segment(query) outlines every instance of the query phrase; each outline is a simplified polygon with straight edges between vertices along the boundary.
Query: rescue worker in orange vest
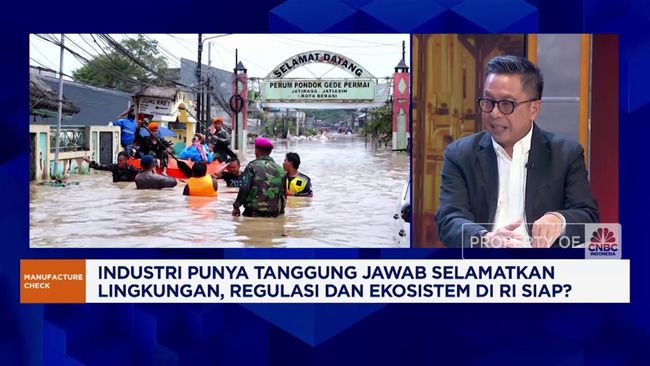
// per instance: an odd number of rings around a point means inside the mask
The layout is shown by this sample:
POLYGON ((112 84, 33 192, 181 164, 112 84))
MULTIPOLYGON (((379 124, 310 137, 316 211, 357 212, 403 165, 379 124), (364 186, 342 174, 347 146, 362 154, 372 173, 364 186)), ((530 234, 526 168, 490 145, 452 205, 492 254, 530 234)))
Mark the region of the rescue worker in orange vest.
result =
POLYGON ((195 162, 192 167, 193 176, 189 178, 183 192, 184 195, 195 196, 216 197, 218 186, 217 180, 209 175, 206 175, 207 171, 207 165, 203 162, 195 162))

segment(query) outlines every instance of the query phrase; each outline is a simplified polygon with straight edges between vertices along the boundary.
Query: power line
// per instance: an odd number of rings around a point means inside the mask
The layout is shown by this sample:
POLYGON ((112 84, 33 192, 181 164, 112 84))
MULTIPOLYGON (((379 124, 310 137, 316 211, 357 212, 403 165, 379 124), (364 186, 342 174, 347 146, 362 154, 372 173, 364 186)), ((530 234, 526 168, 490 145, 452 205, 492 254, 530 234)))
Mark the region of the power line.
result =
MULTIPOLYGON (((65 80, 64 83, 68 82, 69 83, 74 83, 74 85, 77 85, 86 89, 95 91, 98 89, 106 89, 101 87, 91 86, 83 83, 76 80, 73 76, 66 73, 60 73, 63 75, 71 79, 73 81, 65 80)), ((58 72, 57 71, 46 66, 37 60, 31 57, 30 58, 30 59, 47 70, 55 73, 58 74, 58 72)), ((104 103, 97 103, 97 105, 101 105, 104 103)), ((125 93, 129 94, 126 92, 120 91, 119 92, 125 93)))
MULTIPOLYGON (((243 61, 242 62, 247 64, 251 64, 258 67, 262 69, 268 69, 268 67, 255 63, 255 62, 248 58, 240 55, 239 57, 239 61, 243 61)), ((215 43, 215 45, 223 49, 229 53, 235 56, 235 52, 222 45, 215 43)))
MULTIPOLYGON (((386 47, 385 45, 379 46, 381 45, 356 46, 351 46, 335 45, 317 42, 301 41, 277 35, 278 34, 269 34, 266 36, 269 36, 282 39, 293 42, 303 44, 309 44, 316 45, 324 47, 343 48, 373 48, 386 47)), ((398 46, 396 45, 392 45, 396 47, 398 46)))
POLYGON ((382 43, 369 41, 357 40, 350 38, 343 37, 330 34, 318 34, 321 36, 338 39, 352 41, 362 43, 372 44, 380 46, 395 47, 401 47, 401 42, 398 44, 386 43, 382 43))
MULTIPOLYGON (((148 83, 135 79, 124 73, 119 70, 112 65, 104 62, 95 55, 92 54, 77 44, 73 41, 67 36, 64 37, 71 42, 93 58, 96 62, 91 62, 91 60, 74 51, 68 47, 64 47, 64 49, 68 50, 71 54, 86 66, 94 69, 98 71, 110 73, 118 79, 126 83, 133 84, 148 85, 148 83)), ((105 55, 111 60, 112 61, 109 55, 105 55)), ((56 44, 60 46, 60 43, 56 44)))
MULTIPOLYGON (((145 40, 155 45, 156 52, 164 59, 166 63, 170 64, 174 64, 170 66, 175 66, 177 63, 180 66, 179 58, 171 52, 165 48, 154 38, 147 34, 137 34, 143 36, 145 40)), ((126 40, 136 40, 128 34, 121 33, 122 38, 119 42, 123 42, 126 40)))
POLYGON ((43 58, 43 60, 47 61, 47 62, 52 64, 53 65, 52 67, 48 67, 43 65, 43 67, 52 68, 52 69, 56 67, 55 63, 47 58, 47 56, 46 56, 41 52, 39 48, 32 44, 33 49, 37 51, 43 58))
MULTIPOLYGON (((121 76, 121 79, 127 82, 132 83, 134 82, 132 78, 115 67, 115 66, 108 62, 104 62, 100 57, 100 53, 89 43, 80 35, 79 35, 82 40, 91 46, 91 48, 98 53, 94 54, 88 51, 73 41, 68 35, 64 37, 80 49, 87 53, 97 64, 102 65, 101 70, 104 71, 110 72, 117 76, 121 76)), ((111 62, 115 62, 111 55, 105 52, 102 47, 98 45, 101 51, 111 62)), ((97 68, 98 65, 94 64, 90 64, 90 59, 86 65, 88 66, 97 68)))
MULTIPOLYGON (((227 110, 229 109, 228 103, 221 92, 220 81, 213 72, 209 70, 213 68, 218 70, 220 69, 210 66, 206 71, 206 76, 210 79, 211 85, 211 90, 205 91, 210 94, 214 99, 213 99, 222 109, 227 110)), ((191 42, 189 41, 178 37, 172 34, 165 34, 170 37, 177 43, 184 48, 190 52, 195 52, 186 46, 185 42, 191 42)), ((233 52, 224 47, 217 43, 214 43, 214 45, 223 48, 227 51, 234 54, 233 52)), ((223 59, 220 53, 217 53, 223 64, 223 59)))
POLYGON ((138 58, 116 41, 110 36, 106 34, 100 34, 99 36, 107 42, 119 53, 125 56, 141 67, 153 74, 157 76, 161 79, 185 88, 192 89, 192 87, 186 85, 170 79, 156 70, 155 70, 138 58))
MULTIPOLYGON (((31 60, 35 63, 39 65, 46 70, 52 71, 56 73, 56 71, 52 68, 48 66, 45 65, 38 60, 32 57, 30 57, 30 61, 31 60)), ((62 74, 66 76, 70 76, 64 73, 62 74)))
POLYGON ((192 53, 196 52, 194 51, 185 45, 184 43, 180 42, 180 40, 185 41, 183 42, 188 41, 171 34, 166 34, 169 36, 176 42, 187 50, 191 53, 192 53))
MULTIPOLYGON (((180 62, 180 58, 176 56, 171 52, 165 48, 156 40, 149 35, 144 34, 146 35, 143 36, 148 39, 152 42, 155 42, 156 46, 156 47, 160 52, 161 55, 166 58, 171 62, 172 62, 173 60, 174 64, 178 64, 179 69, 181 64, 180 62)), ((128 39, 130 39, 127 34, 122 34, 128 39)))
MULTIPOLYGON (((112 61, 114 61, 111 56, 111 54, 106 53, 104 50, 105 47, 114 48, 111 44, 108 43, 105 39, 101 38, 101 35, 98 35, 102 41, 107 45, 103 46, 98 43, 93 34, 90 34, 90 35, 100 48, 105 55, 112 61)), ((148 82, 142 82, 144 85, 149 86, 156 86, 155 84, 148 82)), ((118 50, 114 50, 119 54, 121 54, 118 50)), ((126 38, 127 40, 131 40, 131 38, 127 37, 126 38)), ((143 66, 137 65, 141 67, 143 66)), ((142 68, 145 69, 146 71, 146 68, 142 68)))
MULTIPOLYGON (((121 81, 127 85, 129 84, 134 85, 153 85, 136 79, 134 79, 127 75, 111 67, 111 68, 106 67, 103 63, 99 62, 90 63, 90 60, 85 57, 67 46, 62 47, 69 52, 74 57, 85 66, 89 67, 97 71, 102 72, 108 73, 114 76, 119 81, 121 81)), ((55 39, 48 39, 45 37, 37 36, 60 47, 61 45, 59 41, 55 39)), ((76 77, 63 74, 75 80, 76 80, 76 77)), ((90 54, 89 52, 82 48, 85 53, 90 54)), ((70 37, 65 37, 68 39, 70 37)))
POLYGON ((80 46, 74 41, 73 41, 71 37, 67 35, 64 35, 64 37, 79 49, 84 52, 90 57, 95 57, 99 54, 98 52, 95 54, 92 53, 80 46))
POLYGON ((115 60, 111 58, 111 55, 105 51, 103 46, 99 44, 95 38, 92 34, 89 34, 93 41, 97 46, 99 48, 99 52, 91 42, 86 40, 85 36, 80 34, 80 36, 84 42, 88 44, 92 49, 96 51, 98 56, 101 52, 102 53, 112 62, 116 61, 115 60))
MULTIPOLYGON (((130 76, 120 72, 113 68, 109 69, 100 62, 92 63, 82 55, 67 46, 63 46, 63 48, 72 54, 76 58, 86 66, 93 68, 98 71, 110 73, 118 79, 124 82, 136 85, 145 86, 157 86, 154 84, 136 79, 131 78, 130 76)), ((54 44, 58 46, 61 46, 60 42, 54 38, 48 39, 47 35, 40 35, 36 34, 36 36, 46 41, 54 44)), ((85 52, 89 54, 89 52, 75 43, 79 47, 85 52)), ((104 53, 110 60, 110 56, 104 52, 104 53)), ((139 63, 135 62, 141 67, 142 62, 139 63)), ((103 49, 98 42, 98 46, 103 50, 103 49)), ((144 70, 150 71, 145 66, 144 70)), ((130 59, 135 56, 130 57, 126 57, 130 59)), ((118 51, 118 53, 122 53, 118 51)))
MULTIPOLYGON (((93 34, 89 34, 89 35, 93 40, 93 42, 98 45, 97 46, 101 52, 99 52, 96 54, 102 53, 107 57, 109 61, 113 62, 117 61, 113 57, 117 55, 112 55, 104 50, 105 46, 100 44, 96 39, 93 34)), ((132 78, 130 76, 123 73, 113 65, 107 62, 105 64, 113 69, 117 72, 121 74, 130 79, 132 78)), ((80 35, 83 40, 88 44, 96 51, 97 49, 90 42, 86 41, 85 37, 82 36, 84 35, 80 35)), ((151 84, 144 82, 142 82, 148 85, 152 85, 151 84)))

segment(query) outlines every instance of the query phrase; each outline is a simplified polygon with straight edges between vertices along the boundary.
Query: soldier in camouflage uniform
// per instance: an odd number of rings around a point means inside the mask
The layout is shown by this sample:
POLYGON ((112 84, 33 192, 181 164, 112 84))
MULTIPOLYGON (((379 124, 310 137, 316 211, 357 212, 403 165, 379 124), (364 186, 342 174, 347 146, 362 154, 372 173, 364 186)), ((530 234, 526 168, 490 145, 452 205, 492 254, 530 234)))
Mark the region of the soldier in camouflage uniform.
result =
POLYGON ((261 217, 275 217, 284 213, 286 198, 283 185, 285 173, 282 167, 276 163, 270 156, 273 146, 271 142, 264 138, 257 138, 255 141, 255 151, 256 159, 250 162, 245 169, 242 175, 242 184, 233 206, 232 216, 240 216, 240 211, 239 207, 243 205, 245 209, 243 213, 244 216, 261 217))

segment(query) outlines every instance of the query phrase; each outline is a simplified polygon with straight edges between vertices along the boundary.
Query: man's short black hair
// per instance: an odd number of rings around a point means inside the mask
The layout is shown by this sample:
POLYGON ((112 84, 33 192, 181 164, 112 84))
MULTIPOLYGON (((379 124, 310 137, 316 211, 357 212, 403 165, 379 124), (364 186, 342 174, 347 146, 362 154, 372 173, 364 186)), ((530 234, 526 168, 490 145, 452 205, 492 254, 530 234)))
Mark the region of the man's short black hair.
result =
POLYGON ((141 168, 144 170, 148 170, 154 167, 155 165, 155 159, 147 160, 149 159, 141 159, 141 168))
POLYGON ((486 78, 491 74, 514 74, 521 75, 522 79, 522 89, 529 94, 531 99, 537 99, 541 100, 543 90, 544 82, 542 74, 539 68, 528 59, 511 55, 507 55, 505 56, 498 56, 493 58, 488 62, 486 70, 486 78))
POLYGON ((228 158, 228 163, 235 162, 236 162, 241 165, 240 160, 236 157, 231 157, 233 158, 228 158))
POLYGON ((301 162, 298 154, 293 152, 290 152, 286 154, 286 160, 290 162, 292 164, 293 168, 297 170, 299 167, 301 162))
POLYGON ((192 167, 193 176, 196 177, 202 177, 206 175, 207 171, 207 166, 204 162, 200 161, 199 162, 195 162, 192 167))
POLYGON ((121 150, 118 154, 118 160, 120 156, 121 157, 124 157, 128 159, 129 155, 126 153, 128 152, 122 151, 121 150))
POLYGON ((254 148, 259 151, 262 155, 267 156, 271 154, 272 152, 272 148, 268 148, 256 147, 254 148))
POLYGON ((135 113, 131 111, 127 114, 127 119, 134 120, 135 118, 135 113))

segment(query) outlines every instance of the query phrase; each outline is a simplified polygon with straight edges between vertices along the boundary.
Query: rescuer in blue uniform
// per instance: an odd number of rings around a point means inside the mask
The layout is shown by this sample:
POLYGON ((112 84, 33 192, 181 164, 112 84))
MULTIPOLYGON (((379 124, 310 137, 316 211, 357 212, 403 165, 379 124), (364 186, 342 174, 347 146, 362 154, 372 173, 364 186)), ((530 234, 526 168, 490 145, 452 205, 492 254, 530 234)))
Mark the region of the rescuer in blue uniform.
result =
POLYGON ((135 120, 135 115, 133 109, 129 109, 128 113, 126 118, 120 119, 112 123, 114 127, 115 126, 119 126, 121 129, 121 144, 128 156, 132 156, 132 149, 135 137, 136 127, 137 129, 137 123, 135 120))

